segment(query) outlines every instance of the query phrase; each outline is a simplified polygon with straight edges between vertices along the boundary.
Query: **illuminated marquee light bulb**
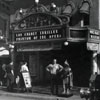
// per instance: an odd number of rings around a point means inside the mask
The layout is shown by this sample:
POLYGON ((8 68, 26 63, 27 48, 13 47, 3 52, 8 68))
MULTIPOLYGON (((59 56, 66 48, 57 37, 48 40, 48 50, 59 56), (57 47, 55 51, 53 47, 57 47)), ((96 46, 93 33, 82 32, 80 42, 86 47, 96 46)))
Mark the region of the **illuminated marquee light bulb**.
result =
POLYGON ((21 7, 19 11, 21 13, 23 13, 23 9, 21 7))
POLYGON ((64 45, 67 46, 69 44, 66 40, 66 42, 64 42, 64 45))
POLYGON ((38 5, 39 1, 40 0, 35 0, 35 4, 36 2, 38 5))
POLYGON ((55 3, 51 3, 51 5, 53 8, 57 8, 56 7, 55 3))

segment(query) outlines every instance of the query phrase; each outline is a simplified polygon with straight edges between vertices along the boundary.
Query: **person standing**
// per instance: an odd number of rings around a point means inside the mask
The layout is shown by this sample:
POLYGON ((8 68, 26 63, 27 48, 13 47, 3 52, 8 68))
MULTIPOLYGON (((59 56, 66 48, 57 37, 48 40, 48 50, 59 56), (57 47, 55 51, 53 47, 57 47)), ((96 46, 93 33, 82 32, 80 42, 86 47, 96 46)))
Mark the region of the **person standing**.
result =
POLYGON ((23 62, 23 64, 21 64, 20 71, 20 87, 21 87, 23 92, 26 90, 24 80, 22 73, 27 72, 29 72, 28 65, 27 67, 27 62, 23 62))
POLYGON ((73 81, 72 83, 73 78, 71 69, 67 60, 65 60, 64 64, 63 75, 62 73, 63 83, 63 94, 69 94, 70 93, 70 89, 73 85, 73 81))
POLYGON ((2 85, 6 85, 6 80, 7 76, 6 69, 6 64, 2 64, 2 71, 1 69, 2 73, 1 71, 2 76, 1 74, 2 80, 2 85))
POLYGON ((53 95, 56 89, 56 94, 58 94, 58 79, 57 74, 64 68, 59 64, 58 64, 56 59, 54 59, 53 62, 53 64, 49 64, 46 68, 47 71, 50 72, 51 76, 51 92, 53 95))
POLYGON ((13 62, 10 62, 9 66, 8 64, 6 68, 7 76, 7 87, 8 91, 13 91, 14 81, 14 72, 13 67, 14 69, 13 62))
POLYGON ((21 67, 20 72, 28 72, 29 70, 27 64, 27 62, 24 62, 21 67))

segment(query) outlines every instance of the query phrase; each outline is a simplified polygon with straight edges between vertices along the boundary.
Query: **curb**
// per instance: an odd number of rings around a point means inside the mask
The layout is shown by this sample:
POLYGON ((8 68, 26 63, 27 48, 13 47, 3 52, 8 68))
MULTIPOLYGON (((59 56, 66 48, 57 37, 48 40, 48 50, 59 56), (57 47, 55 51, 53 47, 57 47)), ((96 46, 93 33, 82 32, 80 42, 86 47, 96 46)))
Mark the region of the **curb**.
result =
MULTIPOLYGON (((3 88, 1 86, 0 91, 0 95, 7 96, 17 97, 24 98, 32 99, 39 100, 67 100, 65 99, 70 100, 75 100, 73 99, 74 97, 77 98, 79 96, 74 95, 70 97, 61 97, 54 95, 47 94, 35 93, 36 92, 30 93, 26 92, 24 93, 12 92, 8 92, 3 88)), ((76 100, 77 100, 78 99, 76 99, 76 100)))
POLYGON ((5 93, 7 92, 3 93, 0 92, 0 95, 7 96, 17 97, 24 98, 32 99, 39 100, 66 100, 68 98, 63 97, 59 97, 51 95, 38 94, 34 93, 30 94, 30 93, 21 94, 23 93, 20 94, 18 93, 5 93))
POLYGON ((81 99, 76 99, 80 97, 75 95, 74 96, 68 97, 60 97, 53 95, 49 95, 36 93, 23 93, 25 94, 21 93, 12 93, 4 92, 0 91, 0 95, 7 96, 17 97, 22 98, 30 99, 37 100, 79 100, 81 99))
POLYGON ((30 93, 24 92, 26 93, 21 93, 13 92, 15 93, 11 92, 3 91, 4 90, 0 89, 0 95, 5 96, 9 96, 16 97, 25 98, 39 100, 66 100, 64 98, 55 96, 55 95, 39 94, 40 93, 30 93))
POLYGON ((0 95, 9 96, 16 97, 25 98, 39 100, 57 100, 57 97, 47 96, 43 95, 45 96, 38 94, 32 94, 32 95, 25 93, 26 94, 13 93, 0 93, 0 95))

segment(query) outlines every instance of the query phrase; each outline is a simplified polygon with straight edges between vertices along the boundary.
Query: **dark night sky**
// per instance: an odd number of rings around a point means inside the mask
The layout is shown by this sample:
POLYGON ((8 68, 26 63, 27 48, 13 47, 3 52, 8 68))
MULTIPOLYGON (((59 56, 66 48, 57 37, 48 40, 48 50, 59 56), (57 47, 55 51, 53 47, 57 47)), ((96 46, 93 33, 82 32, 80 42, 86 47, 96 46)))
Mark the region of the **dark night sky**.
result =
MULTIPOLYGON (((14 1, 13 6, 15 10, 21 8, 27 8, 31 7, 34 3, 35 0, 15 0, 15 3, 14 1)), ((40 3, 45 5, 49 5, 52 1, 53 2, 58 6, 60 6, 66 4, 66 1, 68 0, 40 0, 40 3), (58 3, 58 1, 59 1, 59 2, 58 3)))
MULTIPOLYGON (((28 8, 32 6, 33 5, 34 5, 35 0, 14 0, 14 3, 12 5, 12 10, 13 12, 18 9, 23 8, 28 8)), ((39 0, 39 4, 40 3, 44 5, 51 5, 49 4, 53 2, 58 6, 66 5, 68 1, 71 1, 69 0, 39 0)), ((79 2, 83 1, 81 0, 70 0, 74 2, 77 7, 77 3, 79 6, 79 2)))

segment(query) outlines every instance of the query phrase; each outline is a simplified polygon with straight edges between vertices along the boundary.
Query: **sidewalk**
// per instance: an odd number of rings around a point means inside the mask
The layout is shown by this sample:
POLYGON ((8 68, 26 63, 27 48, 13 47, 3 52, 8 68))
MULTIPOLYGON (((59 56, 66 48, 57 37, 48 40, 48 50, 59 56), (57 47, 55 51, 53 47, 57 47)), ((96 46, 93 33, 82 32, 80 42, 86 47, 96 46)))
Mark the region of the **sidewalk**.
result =
POLYGON ((9 96, 18 97, 31 99, 40 100, 81 100, 80 95, 79 97, 78 89, 73 90, 75 89, 72 90, 73 94, 73 96, 67 97, 59 97, 55 95, 51 95, 49 90, 51 89, 49 89, 50 87, 36 86, 33 87, 33 92, 31 93, 32 92, 28 93, 29 92, 21 93, 15 92, 11 93, 13 92, 8 92, 6 89, 6 87, 0 87, 0 95, 9 96))

